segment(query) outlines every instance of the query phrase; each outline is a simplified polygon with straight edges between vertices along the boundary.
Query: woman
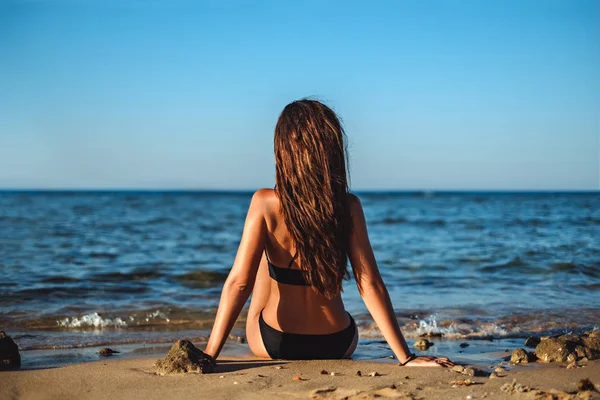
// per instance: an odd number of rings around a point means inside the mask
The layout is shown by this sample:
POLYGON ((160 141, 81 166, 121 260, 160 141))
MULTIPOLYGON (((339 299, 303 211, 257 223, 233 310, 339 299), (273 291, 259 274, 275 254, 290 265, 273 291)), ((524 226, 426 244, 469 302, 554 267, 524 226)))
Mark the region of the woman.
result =
POLYGON ((447 358, 417 357, 411 353, 397 323, 387 290, 380 275, 369 240, 360 199, 348 192, 344 133, 338 118, 330 108, 315 100, 300 100, 288 104, 280 115, 275 129, 276 189, 261 189, 252 196, 239 248, 231 271, 224 285, 213 329, 205 353, 216 359, 249 295, 253 293, 247 319, 246 331, 249 347, 256 356, 277 359, 303 359, 346 358, 351 356, 357 346, 358 332, 353 318, 345 311, 341 296, 343 278, 348 276, 347 263, 349 258, 361 297, 401 365, 412 366, 451 366, 447 358))

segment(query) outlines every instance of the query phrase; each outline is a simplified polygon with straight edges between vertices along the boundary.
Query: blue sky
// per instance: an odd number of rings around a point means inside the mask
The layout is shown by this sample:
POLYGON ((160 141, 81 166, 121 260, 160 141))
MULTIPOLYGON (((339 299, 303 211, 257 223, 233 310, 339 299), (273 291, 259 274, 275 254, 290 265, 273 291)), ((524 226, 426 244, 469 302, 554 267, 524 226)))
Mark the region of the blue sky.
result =
POLYGON ((0 0, 0 188, 115 188, 252 189, 274 185, 273 129, 280 110, 291 100, 314 95, 336 110, 344 122, 349 142, 352 189, 598 189, 600 141, 600 2, 594 1, 255 1, 100 1, 0 0))

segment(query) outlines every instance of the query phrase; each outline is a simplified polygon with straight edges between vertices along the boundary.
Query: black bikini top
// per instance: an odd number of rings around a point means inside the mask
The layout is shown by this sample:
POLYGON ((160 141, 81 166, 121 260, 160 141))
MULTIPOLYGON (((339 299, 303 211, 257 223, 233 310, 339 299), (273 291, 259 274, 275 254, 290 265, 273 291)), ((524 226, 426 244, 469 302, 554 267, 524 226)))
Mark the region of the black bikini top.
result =
POLYGON ((293 263, 297 256, 296 252, 293 257, 289 263, 287 268, 279 267, 273 264, 270 260, 267 252, 265 247, 265 253, 268 263, 269 269, 269 273, 270 277, 279 283, 291 285, 304 286, 310 286, 310 285, 303 276, 301 271, 297 269, 290 269, 293 263))

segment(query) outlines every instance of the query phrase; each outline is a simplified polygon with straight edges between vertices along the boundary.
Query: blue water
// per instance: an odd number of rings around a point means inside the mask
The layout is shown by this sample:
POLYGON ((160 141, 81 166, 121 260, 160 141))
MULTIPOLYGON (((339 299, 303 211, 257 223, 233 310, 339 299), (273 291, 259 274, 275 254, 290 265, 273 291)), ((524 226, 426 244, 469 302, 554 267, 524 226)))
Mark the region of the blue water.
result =
MULTIPOLYGON (((12 335, 24 350, 165 343, 185 336, 201 342, 209 333, 223 282, 234 259, 252 192, 0 192, 0 328, 12 335)), ((359 193, 366 216, 373 249, 405 335, 410 339, 424 333, 440 333, 450 340, 492 339, 500 342, 497 351, 507 342, 534 333, 584 330, 600 325, 600 193, 460 193, 441 192, 359 193)), ((359 324, 361 335, 358 357, 385 355, 387 350, 352 281, 345 282, 344 302, 359 324)), ((242 336, 244 314, 233 331, 242 336)))

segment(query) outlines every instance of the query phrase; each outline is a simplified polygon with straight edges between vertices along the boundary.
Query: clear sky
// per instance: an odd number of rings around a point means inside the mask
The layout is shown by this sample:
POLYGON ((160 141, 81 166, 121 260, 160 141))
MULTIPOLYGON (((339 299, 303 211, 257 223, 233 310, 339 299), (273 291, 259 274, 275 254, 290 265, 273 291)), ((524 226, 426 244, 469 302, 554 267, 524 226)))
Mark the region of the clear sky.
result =
POLYGON ((0 188, 115 188, 252 189, 274 185, 273 129, 280 110, 290 101, 312 95, 332 106, 344 121, 349 142, 352 189, 598 189, 600 141, 600 1, 504 1, 323 1, 36 0, 0 0, 0 188))

